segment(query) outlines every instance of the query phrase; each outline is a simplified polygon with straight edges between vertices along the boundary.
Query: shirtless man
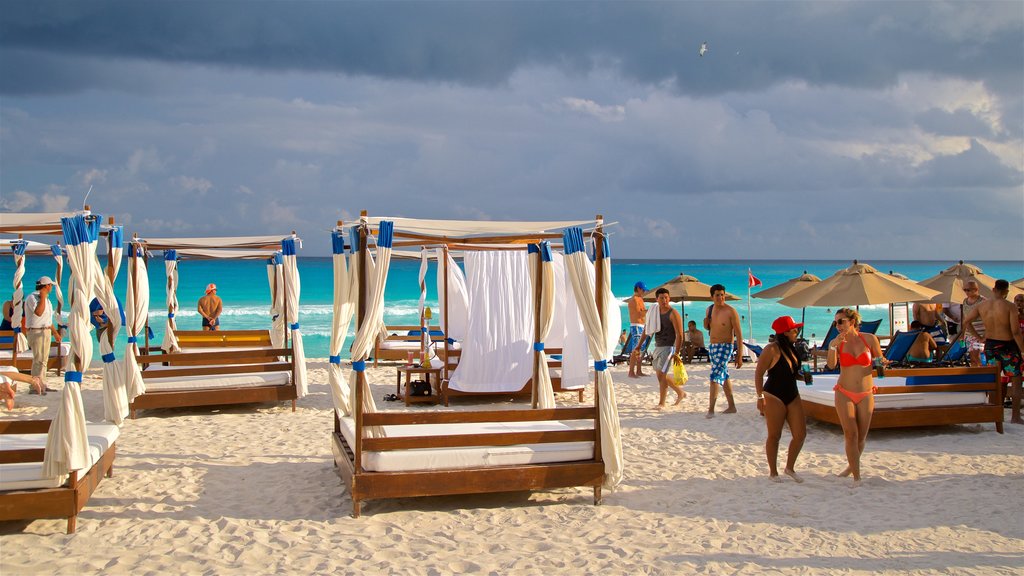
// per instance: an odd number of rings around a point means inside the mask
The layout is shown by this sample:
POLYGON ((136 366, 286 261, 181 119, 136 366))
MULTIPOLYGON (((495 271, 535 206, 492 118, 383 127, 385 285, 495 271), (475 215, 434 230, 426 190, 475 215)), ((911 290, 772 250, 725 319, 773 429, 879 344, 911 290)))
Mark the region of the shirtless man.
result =
POLYGON ((933 352, 939 348, 934 339, 928 332, 924 331, 921 323, 915 320, 911 324, 911 330, 921 330, 914 342, 909 349, 906 355, 907 362, 929 363, 933 361, 933 352))
POLYGON ((914 304, 912 312, 913 314, 913 319, 921 323, 924 330, 931 334, 937 343, 941 345, 947 344, 945 334, 940 325, 942 307, 942 303, 919 302, 914 304))
POLYGON ((696 326, 696 322, 690 319, 684 339, 684 359, 685 363, 691 363, 694 357, 699 350, 705 346, 704 335, 696 326))
POLYGON ((644 328, 644 335, 647 340, 653 338, 655 342, 655 348, 653 354, 653 365, 659 384, 659 399, 658 410, 664 409, 666 402, 667 389, 671 387, 676 393, 676 399, 673 405, 679 405, 686 394, 680 386, 676 385, 673 377, 669 372, 674 360, 682 361, 677 357, 682 344, 682 320, 680 314, 675 309, 671 307, 669 291, 660 287, 656 293, 658 305, 658 312, 657 321, 651 325, 644 328))
POLYGON ((996 362, 1001 371, 1010 375, 1012 384, 1012 400, 1011 423, 1024 424, 1021 415, 1021 398, 1022 376, 1024 369, 1024 340, 1022 336, 1019 316, 1017 308, 1007 300, 1010 284, 1004 279, 998 279, 993 289, 993 299, 980 302, 964 319, 968 332, 985 343, 985 353, 988 358, 996 362), (985 330, 984 336, 977 333, 974 328, 972 322, 977 317, 981 317, 985 330))
POLYGON ((709 309, 704 321, 704 326, 709 332, 710 343, 708 347, 711 363, 709 408, 706 418, 713 418, 718 391, 715 383, 723 386, 728 406, 722 413, 735 413, 736 411, 727 364, 734 351, 733 342, 736 343, 735 353, 736 369, 742 368, 743 346, 740 318, 736 310, 725 302, 726 296, 725 286, 717 283, 711 287, 711 294, 714 303, 709 309))
POLYGON ((637 378, 646 376, 642 369, 643 348, 639 345, 643 339, 644 325, 646 319, 647 309, 642 296, 648 290, 644 282, 640 281, 634 284, 634 294, 626 301, 630 318, 630 327, 628 339, 626 346, 630 350, 628 378, 637 378))
POLYGON ((215 331, 219 330, 219 317, 222 311, 222 300, 216 295, 217 289, 216 284, 210 283, 206 289, 206 295, 199 300, 198 305, 198 312, 203 317, 202 326, 204 331, 215 331))

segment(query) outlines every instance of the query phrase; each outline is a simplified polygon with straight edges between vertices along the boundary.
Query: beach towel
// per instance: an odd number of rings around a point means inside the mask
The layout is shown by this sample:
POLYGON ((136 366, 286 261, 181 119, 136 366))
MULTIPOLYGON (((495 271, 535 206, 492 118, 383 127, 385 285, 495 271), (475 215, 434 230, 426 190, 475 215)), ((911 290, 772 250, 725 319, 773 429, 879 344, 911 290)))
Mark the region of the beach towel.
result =
POLYGON ((648 309, 645 321, 644 332, 647 336, 651 336, 661 330, 659 306, 653 306, 648 309))

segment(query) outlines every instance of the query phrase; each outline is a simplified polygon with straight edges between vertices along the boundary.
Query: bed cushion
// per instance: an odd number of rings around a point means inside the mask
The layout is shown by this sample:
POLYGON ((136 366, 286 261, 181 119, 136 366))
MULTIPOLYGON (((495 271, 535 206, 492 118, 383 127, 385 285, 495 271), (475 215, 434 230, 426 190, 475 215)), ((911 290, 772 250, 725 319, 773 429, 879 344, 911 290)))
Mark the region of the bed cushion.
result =
MULTIPOLYGON (((27 462, 23 463, 0 464, 0 491, 20 490, 61 487, 67 480, 67 476, 55 477, 42 477, 42 462, 27 462)), ((120 429, 115 424, 91 424, 87 425, 90 452, 89 469, 114 444, 119 436, 120 429)), ((0 450, 39 449, 45 448, 48 434, 2 434, 0 438, 0 450)))
MULTIPOLYGON (((62 341, 59 346, 51 345, 49 357, 53 358, 57 357, 59 348, 61 357, 66 357, 70 352, 70 343, 66 341, 62 341)), ((8 349, 4 350, 0 350, 0 360, 9 359, 13 358, 13 351, 8 349)), ((24 358, 32 359, 32 354, 31 350, 26 350, 18 354, 19 359, 24 358)))
MULTIPOLYGON (((875 395, 875 408, 916 408, 984 404, 987 400, 986 392, 925 392, 886 394, 875 395)), ((802 400, 834 407, 835 393, 833 389, 838 379, 838 375, 821 375, 815 374, 811 386, 800 385, 799 390, 802 400)), ((880 388, 887 386, 909 386, 905 377, 874 378, 874 384, 880 388)), ((954 383, 947 379, 944 383, 954 383)), ((933 385, 939 382, 926 382, 933 385)))
MULTIPOLYGON (((168 378, 151 377, 155 374, 172 368, 156 365, 152 365, 142 373, 148 391, 197 390, 249 387, 276 386, 290 385, 291 381, 291 373, 286 371, 215 375, 205 375, 183 376, 168 378)), ((173 369, 194 368, 200 368, 196 366, 182 366, 173 369)))
MULTIPOLYGON (((589 460, 593 458, 594 443, 589 441, 495 446, 417 449, 375 452, 363 451, 363 466, 365 470, 383 472, 457 469, 589 460)), ((571 421, 506 422, 490 423, 407 425, 385 426, 387 437, 402 437, 459 434, 478 434, 538 431, 586 430, 594 428, 591 420, 571 421)), ((340 419, 342 433, 349 446, 354 446, 355 434, 354 418, 346 417, 340 419)))

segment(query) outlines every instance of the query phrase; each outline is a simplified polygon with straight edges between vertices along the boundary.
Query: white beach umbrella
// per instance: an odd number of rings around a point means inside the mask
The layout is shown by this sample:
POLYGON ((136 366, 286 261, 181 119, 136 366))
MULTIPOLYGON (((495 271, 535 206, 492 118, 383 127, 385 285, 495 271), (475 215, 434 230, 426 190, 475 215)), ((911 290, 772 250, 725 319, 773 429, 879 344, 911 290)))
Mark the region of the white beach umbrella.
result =
POLYGON ((602 458, 605 466, 604 486, 612 490, 621 482, 623 474, 623 463, 620 426, 613 380, 606 366, 610 355, 606 326, 598 310, 594 291, 599 291, 605 303, 615 299, 610 289, 611 259, 603 256, 607 254, 607 238, 604 239, 601 272, 597 279, 598 288, 594 288, 586 266, 590 263, 585 251, 582 229, 578 227, 571 227, 564 232, 563 239, 566 268, 586 331, 591 353, 595 359, 596 391, 599 407, 602 458))
POLYGON ((125 351, 125 374, 127 395, 130 402, 147 390, 136 356, 139 352, 137 339, 146 327, 150 299, 148 274, 144 248, 141 244, 133 243, 130 246, 130 255, 128 267, 128 282, 126 298, 126 316, 127 344, 125 351))
MULTIPOLYGON (((367 277, 359 280, 364 283, 367 296, 364 314, 352 346, 353 371, 350 377, 350 398, 356 398, 355 389, 361 382, 365 384, 365 377, 361 378, 365 370, 365 362, 373 348, 374 339, 378 336, 383 322, 384 295, 390 263, 393 237, 393 224, 389 221, 383 221, 378 224, 377 245, 377 259, 374 265, 365 246, 361 249, 367 260, 367 277)), ((377 412, 376 405, 367 384, 360 392, 362 413, 377 412)), ((380 426, 368 427, 368 434, 372 437, 384 437, 384 431, 380 426)), ((361 224, 365 226, 365 219, 361 219, 361 224)))
POLYGON ((292 337, 293 358, 295 369, 295 381, 299 398, 303 397, 308 393, 307 373, 302 335, 299 320, 299 308, 301 288, 300 276, 297 267, 296 245, 297 239, 293 237, 282 240, 282 267, 287 297, 287 320, 292 337))
POLYGON ((279 253, 268 259, 267 266, 267 271, 271 294, 271 306, 270 310, 271 318, 270 338, 273 348, 283 348, 285 344, 285 319, 282 313, 283 307, 283 282, 282 259, 279 253))
POLYGON ((164 253, 166 281, 166 294, 167 312, 166 329, 161 347, 165 352, 175 352, 179 350, 179 346, 175 334, 176 328, 175 315, 179 307, 176 292, 178 284, 177 257, 176 250, 170 249, 166 249, 164 253))
POLYGON ((545 241, 539 244, 529 244, 528 251, 530 255, 528 262, 530 278, 535 298, 539 298, 539 302, 535 302, 535 310, 540 311, 535 323, 537 341, 534 343, 535 359, 534 373, 536 378, 534 385, 536 406, 542 409, 556 408, 556 406, 550 374, 547 364, 547 356, 544 350, 544 343, 551 331, 554 317, 555 297, 555 286, 550 243, 545 241))
POLYGON ((15 335, 14 340, 15 352, 20 353, 28 349, 27 339, 22 332, 22 323, 24 315, 24 299, 25 295, 23 281, 25 274, 25 254, 28 242, 22 241, 13 241, 11 246, 14 257, 15 269, 13 277, 12 316, 11 324, 15 335))
MULTIPOLYGON (((117 361, 114 351, 114 343, 122 323, 122 313, 120 304, 115 295, 113 286, 120 268, 120 264, 123 251, 123 227, 114 227, 108 231, 108 264, 105 273, 96 274, 95 296, 99 301, 108 319, 107 329, 102 335, 97 334, 103 363, 104 419, 120 426, 128 414, 129 409, 123 363, 117 361)), ((97 271, 101 269, 98 259, 95 264, 97 271)))

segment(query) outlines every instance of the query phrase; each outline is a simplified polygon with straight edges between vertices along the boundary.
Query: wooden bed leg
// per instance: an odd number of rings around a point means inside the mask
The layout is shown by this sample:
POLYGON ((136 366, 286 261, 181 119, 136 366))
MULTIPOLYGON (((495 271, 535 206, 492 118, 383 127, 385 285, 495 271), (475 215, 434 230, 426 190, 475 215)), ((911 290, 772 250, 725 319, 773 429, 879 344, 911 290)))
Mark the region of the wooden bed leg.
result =
POLYGON ((599 485, 594 487, 594 505, 600 505, 602 500, 601 490, 601 486, 599 485))
POLYGON ((296 399, 292 399, 291 402, 292 408, 292 412, 295 412, 296 410, 296 399))
POLYGON ((578 392, 578 401, 579 403, 583 403, 584 399, 584 390, 582 387, 578 392))
POLYGON ((1003 434, 1003 422, 1001 421, 996 421, 995 423, 997 432, 1001 434, 1003 434))
POLYGON ((361 510, 361 504, 358 499, 353 499, 353 509, 352 518, 359 518, 361 510))
POLYGON ((76 523, 77 515, 69 516, 67 523, 67 534, 69 535, 75 533, 76 527, 76 523))
POLYGON ((133 407, 131 407, 130 410, 130 419, 135 420, 136 418, 136 409, 133 407))

